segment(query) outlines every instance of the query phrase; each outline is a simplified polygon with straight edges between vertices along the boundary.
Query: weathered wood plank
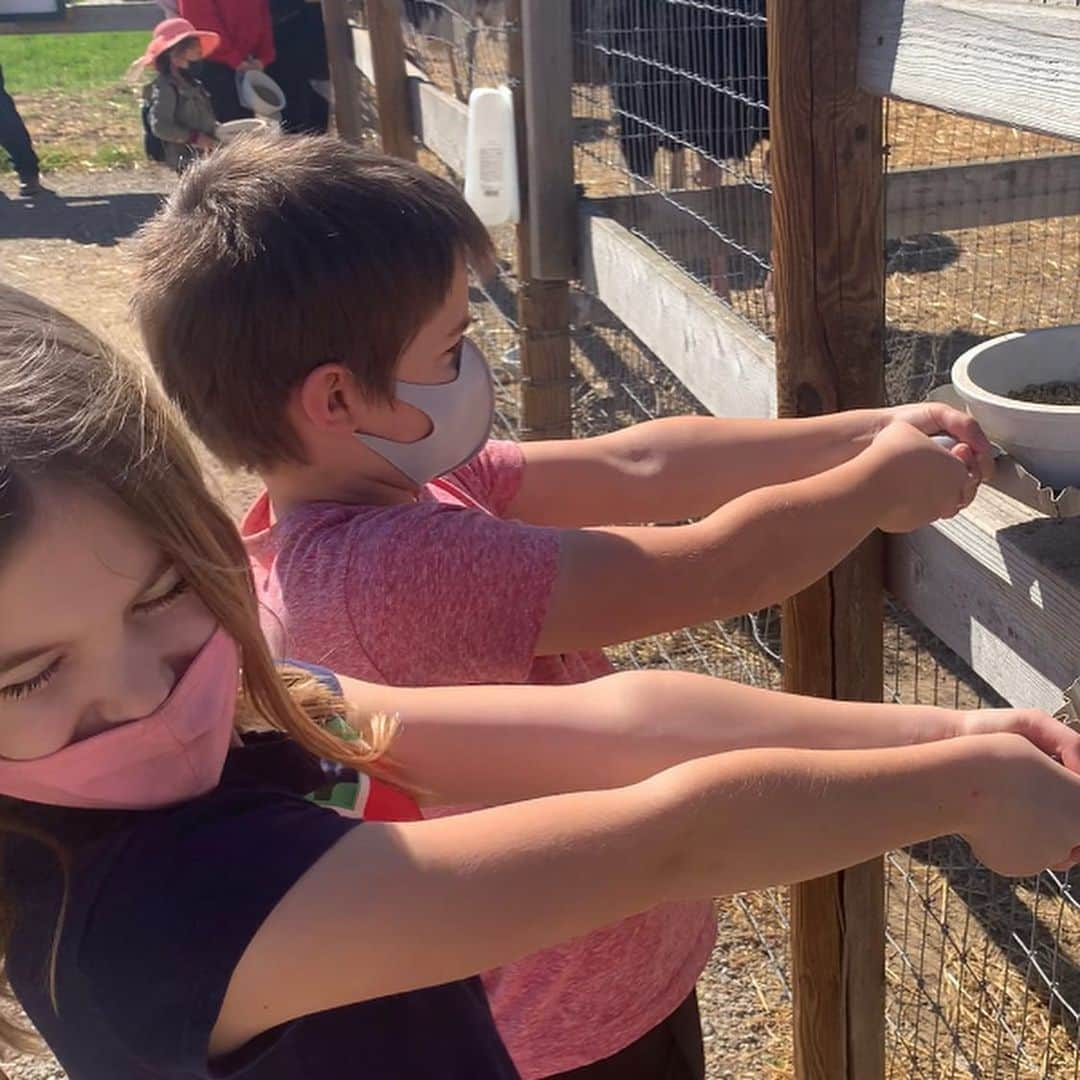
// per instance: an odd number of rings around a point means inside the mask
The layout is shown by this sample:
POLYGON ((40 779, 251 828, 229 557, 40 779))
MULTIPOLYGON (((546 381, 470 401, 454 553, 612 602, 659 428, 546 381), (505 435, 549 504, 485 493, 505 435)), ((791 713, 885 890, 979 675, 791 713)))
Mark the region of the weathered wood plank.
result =
MULTIPOLYGON (((881 101, 860 91, 857 84, 859 0, 769 0, 768 11, 774 286, 777 306, 776 363, 778 412, 780 416, 800 417, 883 404, 884 187, 881 101)), ((881 858, 791 887, 791 927, 795 1075, 798 1080, 880 1080, 884 1075, 884 890, 881 858)), ((785 691, 837 699, 882 700, 883 551, 880 536, 872 536, 827 576, 784 603, 781 619, 785 691)))
POLYGON ((591 212, 586 202, 580 215, 580 274, 585 287, 634 333, 683 383, 707 409, 721 416, 775 416, 776 386, 772 344, 732 312, 709 291, 616 221, 591 212))
POLYGON ((1080 674, 1080 518, 1049 519, 991 488, 983 487, 974 503, 957 517, 887 541, 887 587, 900 602, 1005 699, 1019 707, 1036 707, 1052 712, 1060 703, 1063 689, 1080 674))
POLYGON ((359 88, 356 81, 351 46, 351 30, 344 0, 320 0, 325 31, 329 71, 333 90, 332 97, 336 133, 342 139, 355 144, 361 140, 362 128, 360 116, 359 88))
MULTIPOLYGON (((886 235, 889 239, 1080 214, 1080 154, 1011 159, 997 162, 896 170, 886 175, 886 235)), ((701 253, 707 230, 698 217, 712 223, 747 249, 766 255, 771 249, 771 223, 768 193, 759 187, 744 184, 667 193, 604 197, 593 201, 598 211, 619 221, 681 262, 701 253)))
POLYGON ((67 5, 64 18, 38 18, 12 21, 0 20, 0 35, 85 32, 148 31, 164 18, 163 13, 158 4, 151 2, 116 2, 112 3, 67 5))
POLYGON ((513 86, 519 174, 524 178, 522 216, 517 231, 520 287, 518 292, 522 379, 520 429, 522 439, 568 438, 573 435, 570 330, 570 281, 574 273, 577 222, 571 118, 571 63, 572 45, 570 0, 509 0, 507 17, 524 28, 509 44, 509 72, 513 86))
MULTIPOLYGON (((467 107, 455 98, 433 85, 419 68, 407 61, 406 66, 413 132, 417 140, 434 153, 453 171, 459 175, 464 175, 467 122, 467 107)), ((375 68, 370 36, 366 30, 354 26, 352 33, 357 67, 370 83, 375 84, 375 68)))
POLYGON ((570 0, 522 0, 523 39, 529 215, 531 226, 531 275, 538 280, 570 280, 574 275, 577 190, 574 177, 572 85, 572 41, 570 0))
POLYGON ((886 176, 886 232, 891 238, 988 226, 1080 214, 1080 154, 1062 155, 965 165, 893 171, 886 176))
POLYGON ((860 85, 868 91, 1066 138, 1080 138, 1080 9, 991 0, 863 0, 860 30, 860 85))
POLYGON ((416 161, 416 146, 411 112, 410 93, 402 28, 402 13, 401 0, 366 0, 366 9, 371 45, 371 53, 381 144, 384 153, 412 161, 416 161))

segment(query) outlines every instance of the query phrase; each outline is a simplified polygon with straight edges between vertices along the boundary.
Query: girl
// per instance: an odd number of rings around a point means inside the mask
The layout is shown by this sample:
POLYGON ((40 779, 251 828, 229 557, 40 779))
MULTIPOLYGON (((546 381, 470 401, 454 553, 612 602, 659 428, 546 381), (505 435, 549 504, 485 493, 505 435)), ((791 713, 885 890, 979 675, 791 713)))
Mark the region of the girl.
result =
POLYGON ((136 64, 157 69, 157 76, 144 90, 146 117, 150 131, 163 143, 164 162, 180 173, 201 152, 209 152, 219 144, 216 137, 217 121, 209 93, 191 73, 190 66, 218 48, 219 40, 217 33, 197 30, 185 18, 166 19, 156 26, 146 51, 136 64))
MULTIPOLYGON (((800 700, 678 673, 629 673, 578 686, 395 690, 274 668, 261 637, 245 554, 231 522, 204 489, 192 451, 146 378, 73 322, 25 295, 0 287, 0 790, 3 834, 0 945, 14 992, 73 1080, 242 1076, 251 1080, 337 1075, 346 1060, 355 1076, 482 1080, 515 1076, 473 974, 656 904, 813 877, 903 844, 958 831, 993 869, 1018 875, 1080 856, 1080 739, 1045 715, 1018 711, 975 713, 800 700), (422 822, 404 787, 425 801, 511 803, 471 814, 422 822)), ((677 1046, 655 1046, 642 1076, 678 1070, 677 1046)), ((28 1036, 7 1023, 8 1041, 23 1044, 28 1036)))

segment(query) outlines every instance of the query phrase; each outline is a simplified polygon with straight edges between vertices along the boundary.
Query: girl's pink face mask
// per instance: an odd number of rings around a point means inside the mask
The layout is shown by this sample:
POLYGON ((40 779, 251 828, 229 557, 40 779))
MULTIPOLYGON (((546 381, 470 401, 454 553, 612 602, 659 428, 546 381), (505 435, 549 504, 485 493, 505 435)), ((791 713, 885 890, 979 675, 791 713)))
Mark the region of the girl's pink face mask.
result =
POLYGON ((232 737, 239 677, 239 651, 235 641, 219 628, 201 649, 163 703, 153 713, 69 745, 45 757, 21 761, 0 761, 0 794, 37 803, 77 808, 126 810, 158 808, 191 800, 212 790, 218 784, 232 737))

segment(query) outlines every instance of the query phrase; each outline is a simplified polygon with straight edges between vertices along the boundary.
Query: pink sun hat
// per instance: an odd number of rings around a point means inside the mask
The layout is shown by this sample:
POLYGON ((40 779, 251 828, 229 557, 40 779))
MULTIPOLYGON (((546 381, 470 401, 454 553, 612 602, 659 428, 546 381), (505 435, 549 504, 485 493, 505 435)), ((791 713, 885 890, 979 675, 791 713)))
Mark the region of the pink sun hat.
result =
POLYGON ((149 67, 163 53, 184 41, 194 38, 199 40, 204 57, 209 55, 220 45, 220 37, 216 32, 197 30, 189 20, 178 17, 162 21, 154 29, 152 37, 144 54, 136 63, 149 67))

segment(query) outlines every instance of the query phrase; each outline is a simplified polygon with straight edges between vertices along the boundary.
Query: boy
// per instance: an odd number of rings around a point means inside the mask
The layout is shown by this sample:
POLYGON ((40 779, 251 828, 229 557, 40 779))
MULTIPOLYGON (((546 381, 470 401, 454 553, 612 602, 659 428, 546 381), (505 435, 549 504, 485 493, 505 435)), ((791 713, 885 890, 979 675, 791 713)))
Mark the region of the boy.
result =
MULTIPOLYGON (((969 501, 990 461, 989 445, 970 418, 936 405, 867 411, 796 421, 670 418, 589 440, 516 445, 487 441, 493 396, 484 361, 468 342, 468 266, 482 271, 492 259, 491 239, 454 189, 412 165, 369 155, 332 140, 238 142, 193 171, 143 237, 136 304, 148 350, 167 388, 210 448, 229 464, 257 468, 268 489, 247 515, 244 530, 273 635, 293 654, 356 676, 393 684, 580 682, 610 671, 601 647, 773 604, 821 576, 875 528, 905 530, 954 513, 969 501), (962 444, 950 454, 926 437, 945 430, 962 444), (695 521, 662 529, 647 522, 695 521)), ((672 905, 492 973, 486 980, 497 1022, 523 1077, 701 1077, 704 1070, 693 987, 714 942, 715 918, 709 905, 672 905)))

